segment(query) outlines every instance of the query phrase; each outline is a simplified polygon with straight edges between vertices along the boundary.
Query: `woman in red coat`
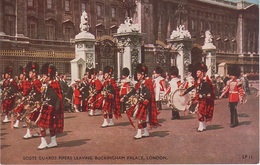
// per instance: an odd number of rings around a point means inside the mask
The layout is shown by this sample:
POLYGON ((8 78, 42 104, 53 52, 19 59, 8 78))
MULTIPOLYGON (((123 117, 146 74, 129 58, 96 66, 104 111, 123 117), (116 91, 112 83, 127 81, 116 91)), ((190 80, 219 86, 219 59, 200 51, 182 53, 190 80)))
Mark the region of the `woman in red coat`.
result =
POLYGON ((79 112, 79 107, 81 103, 81 96, 79 88, 79 86, 76 82, 74 85, 74 97, 73 101, 75 110, 75 112, 79 112))

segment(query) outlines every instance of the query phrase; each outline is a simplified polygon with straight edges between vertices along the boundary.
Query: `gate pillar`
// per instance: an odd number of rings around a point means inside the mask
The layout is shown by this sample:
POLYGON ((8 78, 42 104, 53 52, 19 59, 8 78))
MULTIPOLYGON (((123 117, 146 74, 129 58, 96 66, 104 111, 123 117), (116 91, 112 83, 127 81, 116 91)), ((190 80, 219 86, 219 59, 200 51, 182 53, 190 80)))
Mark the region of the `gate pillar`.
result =
POLYGON ((134 70, 137 64, 142 62, 141 61, 142 57, 141 56, 141 52, 142 38, 144 37, 144 33, 140 33, 139 30, 140 32, 139 26, 136 24, 132 24, 129 18, 125 19, 125 23, 120 25, 118 30, 116 34, 113 35, 116 39, 117 45, 119 50, 118 53, 118 77, 120 77, 122 68, 127 67, 130 71, 130 75, 133 75, 134 70))
POLYGON ((71 66, 71 80, 72 82, 77 79, 82 79, 85 73, 86 68, 94 68, 95 66, 95 41, 96 43, 95 36, 87 31, 89 31, 88 19, 87 14, 84 10, 81 17, 81 22, 80 26, 81 32, 75 36, 75 60, 74 58, 71 62, 70 60, 71 66))
POLYGON ((216 46, 213 45, 212 40, 212 36, 209 30, 208 29, 205 33, 205 41, 203 46, 202 47, 203 50, 206 54, 206 60, 205 62, 208 68, 207 74, 210 78, 213 74, 213 77, 216 73, 216 46))
POLYGON ((182 82, 186 76, 187 78, 188 72, 188 66, 191 62, 191 52, 193 39, 192 41, 190 34, 186 29, 185 31, 183 24, 176 28, 178 29, 173 31, 170 37, 171 38, 166 41, 171 45, 171 49, 172 49, 178 52, 177 56, 176 57, 176 65, 179 70, 179 74, 181 77, 182 82))

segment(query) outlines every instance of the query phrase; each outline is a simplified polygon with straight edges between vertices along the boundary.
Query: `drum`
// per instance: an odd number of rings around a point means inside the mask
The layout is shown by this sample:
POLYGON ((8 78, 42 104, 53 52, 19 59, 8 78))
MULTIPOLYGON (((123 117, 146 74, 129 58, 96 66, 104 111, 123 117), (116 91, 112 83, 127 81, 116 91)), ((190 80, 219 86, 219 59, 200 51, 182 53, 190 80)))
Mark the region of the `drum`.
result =
POLYGON ((191 100, 191 97, 189 93, 183 96, 179 96, 185 92, 185 89, 177 89, 177 90, 170 94, 169 97, 169 106, 172 107, 176 108, 180 111, 184 111, 188 108, 190 100, 191 100))

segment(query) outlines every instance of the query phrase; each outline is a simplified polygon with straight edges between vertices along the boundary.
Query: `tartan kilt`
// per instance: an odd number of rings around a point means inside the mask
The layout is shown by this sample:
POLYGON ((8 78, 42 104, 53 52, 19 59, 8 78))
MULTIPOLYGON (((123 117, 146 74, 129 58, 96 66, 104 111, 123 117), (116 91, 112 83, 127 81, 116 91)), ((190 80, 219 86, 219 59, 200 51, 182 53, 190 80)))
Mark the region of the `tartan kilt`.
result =
POLYGON ((2 101, 2 109, 3 113, 10 112, 12 109, 14 105, 15 98, 9 98, 11 99, 6 99, 2 101))
MULTIPOLYGON (((147 119, 147 112, 146 108, 147 110, 147 105, 139 104, 139 106, 137 110, 135 118, 140 119, 138 120, 146 121, 147 119)), ((128 112, 126 112, 129 117, 134 117, 135 109, 137 105, 133 105, 135 106, 131 106, 127 111, 128 112)))
POLYGON ((103 96, 101 94, 97 94, 96 96, 90 98, 85 101, 86 109, 87 113, 89 110, 101 109, 102 108, 103 100, 103 96), (91 103, 95 102, 94 103, 94 104, 91 103))
POLYGON ((14 109, 14 113, 19 114, 21 114, 23 112, 24 108, 24 104, 23 103, 21 104, 17 107, 14 109))
POLYGON ((214 105, 214 100, 212 99, 202 98, 204 99, 199 99, 198 102, 198 113, 205 117, 206 119, 206 121, 211 121, 213 117, 214 105))
POLYGON ((61 109, 57 110, 52 106, 44 106, 44 107, 40 115, 41 115, 39 121, 37 123, 38 126, 46 129, 49 128, 54 130, 58 133, 62 133, 63 132, 64 124, 64 115, 62 110, 61 109))
POLYGON ((35 122, 40 114, 40 109, 37 109, 37 111, 35 111, 31 113, 30 112, 29 119, 34 122, 35 122))
POLYGON ((108 99, 104 99, 103 110, 105 114, 111 114, 114 108, 113 107, 113 101, 116 101, 114 99, 110 99, 106 98, 108 99))

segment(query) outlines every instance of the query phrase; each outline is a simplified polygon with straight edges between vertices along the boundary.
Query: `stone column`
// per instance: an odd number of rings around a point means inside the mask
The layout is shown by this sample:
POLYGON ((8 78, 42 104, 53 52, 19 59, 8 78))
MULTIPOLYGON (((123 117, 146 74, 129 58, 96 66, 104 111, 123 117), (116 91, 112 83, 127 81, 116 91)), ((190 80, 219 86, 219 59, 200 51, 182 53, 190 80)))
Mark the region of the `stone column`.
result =
POLYGON ((71 66, 71 82, 72 82, 77 79, 82 79, 85 73, 86 68, 95 68, 95 41, 96 43, 95 36, 87 31, 89 31, 88 19, 87 14, 84 10, 81 17, 81 22, 80 27, 81 31, 75 38, 75 59, 71 61, 70 60, 71 66))
POLYGON ((130 75, 133 75, 134 69, 136 65, 136 64, 141 63, 141 58, 142 60, 141 53, 141 42, 144 35, 143 33, 133 32, 128 32, 124 33, 119 33, 114 35, 114 36, 117 40, 117 44, 119 49, 121 49, 120 53, 119 51, 118 54, 118 77, 120 77, 122 68, 126 67, 129 68, 130 72, 130 75))
POLYGON ((205 62, 208 68, 207 74, 210 78, 211 76, 216 74, 216 47, 217 46, 213 45, 212 40, 212 36, 210 32, 211 31, 206 31, 205 34, 205 41, 203 46, 202 47, 203 51, 207 54, 206 56, 206 60, 205 62))
POLYGON ((4 12, 3 8, 4 10, 3 5, 4 1, 0 1, 0 10, 1 8, 0 13, 0 35, 5 35, 4 30, 4 12))
POLYGON ((214 49, 203 49, 203 51, 207 53, 206 57, 206 61, 205 62, 208 68, 207 74, 210 78, 213 74, 213 76, 217 73, 216 70, 216 48, 214 49))
POLYGON ((86 68, 95 68, 95 43, 96 41, 94 35, 91 34, 91 33, 84 31, 75 36, 75 59, 71 61, 71 80, 74 81, 74 80, 83 78, 86 68))
POLYGON ((176 50, 178 53, 176 59, 176 65, 179 70, 179 74, 181 77, 182 82, 186 76, 187 78, 188 72, 188 66, 191 62, 191 55, 192 43, 192 39, 188 38, 175 38, 177 39, 172 39, 166 40, 172 45, 172 49, 176 50))

